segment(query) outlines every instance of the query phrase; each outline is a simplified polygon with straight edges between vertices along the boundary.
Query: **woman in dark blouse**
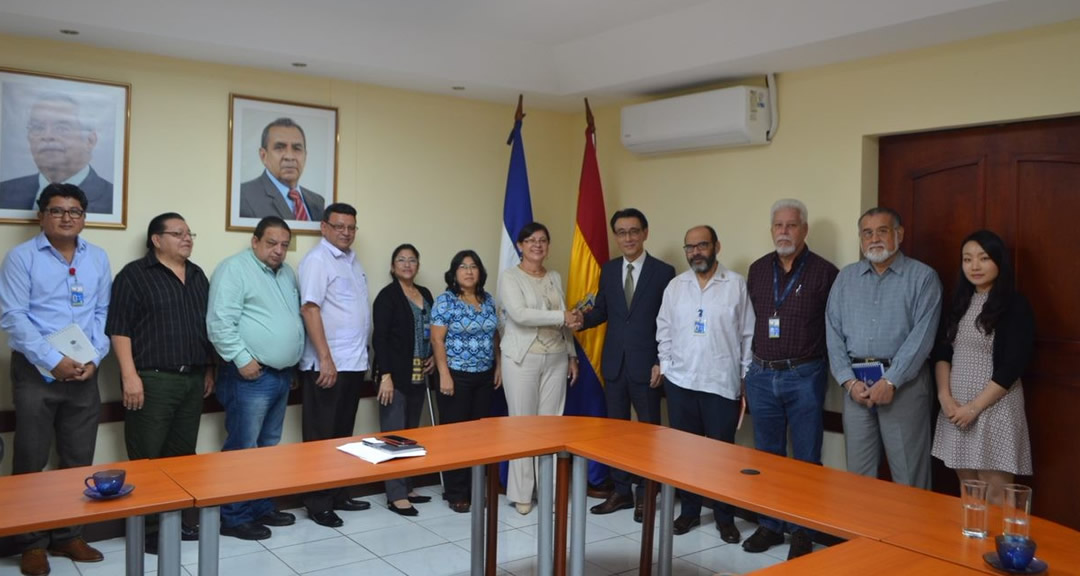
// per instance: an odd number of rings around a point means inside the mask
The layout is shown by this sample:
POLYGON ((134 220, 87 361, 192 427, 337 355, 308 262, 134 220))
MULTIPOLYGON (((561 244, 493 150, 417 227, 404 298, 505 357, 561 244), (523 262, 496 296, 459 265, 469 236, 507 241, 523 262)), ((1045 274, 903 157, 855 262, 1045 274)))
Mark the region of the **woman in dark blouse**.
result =
POLYGON ((969 235, 962 244, 962 264, 952 302, 944 311, 940 338, 933 354, 941 412, 938 417, 932 454, 956 471, 960 480, 979 479, 989 483, 991 500, 1000 499, 1002 485, 1013 482, 1014 475, 1032 475, 1031 452, 1020 378, 1031 356, 1034 345, 1034 322, 1032 309, 1024 296, 1015 291, 1015 279, 1008 252, 1001 238, 992 232, 981 230, 969 235))
MULTIPOLYGON (((434 362, 430 345, 430 322, 433 297, 428 289, 413 283, 420 268, 418 250, 410 244, 402 244, 392 252, 390 276, 394 279, 380 291, 373 304, 373 342, 379 386, 377 396, 379 402, 380 428, 384 432, 418 427, 426 398, 426 377, 434 370, 434 362)), ((385 485, 389 509, 401 515, 414 516, 419 512, 410 504, 429 502, 431 497, 419 495, 412 491, 412 478, 386 480, 385 485)))
MULTIPOLYGON (((474 251, 464 250, 455 254, 445 275, 447 290, 438 296, 433 308, 431 340, 439 376, 438 406, 441 424, 474 420, 489 416, 492 392, 501 385, 499 352, 498 319, 492 296, 484 290, 487 274, 479 257, 474 251)), ((470 510, 471 470, 467 468, 444 472, 444 497, 455 512, 465 513, 470 510)))

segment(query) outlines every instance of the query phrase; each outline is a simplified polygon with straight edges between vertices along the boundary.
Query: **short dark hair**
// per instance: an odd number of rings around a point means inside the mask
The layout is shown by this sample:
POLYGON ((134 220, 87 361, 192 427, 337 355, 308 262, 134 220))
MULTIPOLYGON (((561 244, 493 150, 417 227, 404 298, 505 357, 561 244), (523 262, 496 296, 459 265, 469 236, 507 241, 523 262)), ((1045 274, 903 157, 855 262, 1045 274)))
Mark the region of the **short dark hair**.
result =
POLYGON ((469 249, 460 251, 452 258, 449 269, 445 272, 444 277, 447 287, 447 291, 451 292, 456 295, 460 296, 463 292, 456 279, 456 273, 459 267, 463 262, 465 258, 471 258, 478 268, 479 276, 476 291, 477 298, 481 302, 485 301, 487 295, 484 289, 487 277, 487 272, 479 256, 475 251, 469 249))
POLYGON ((45 187, 37 201, 39 212, 45 212, 52 198, 56 197, 65 198, 73 198, 79 201, 81 207, 85 212, 88 207, 88 200, 84 192, 76 185, 67 183, 57 184, 53 183, 45 187))
POLYGON ((627 218, 634 218, 638 219, 642 229, 647 231, 648 227, 648 221, 644 214, 639 210, 635 208, 627 208, 617 211, 613 214, 610 220, 610 225, 612 232, 615 232, 615 224, 618 219, 627 218))
POLYGON ((710 234, 712 244, 718 243, 718 236, 716 230, 710 225, 705 224, 692 227, 690 230, 697 228, 703 228, 707 229, 710 234))
POLYGON ((530 222, 524 226, 518 234, 516 239, 516 243, 521 243, 538 231, 543 231, 543 232, 550 243, 550 233, 546 226, 538 222, 530 222))
POLYGON ((880 214, 886 214, 890 216, 893 221, 893 227, 902 227, 902 218, 898 212, 890 208, 878 206, 870 209, 865 212, 859 217, 857 225, 861 227, 861 224, 864 218, 880 214))
POLYGON ((162 234, 166 228, 165 223, 169 220, 177 219, 186 221, 181 215, 175 212, 167 212, 154 217, 150 222, 148 226, 147 233, 146 246, 148 250, 153 250, 154 246, 152 240, 152 236, 162 234))
POLYGON ((324 222, 329 222, 330 216, 334 213, 339 213, 355 217, 357 216, 357 212, 354 207, 346 203, 332 203, 324 208, 322 220, 324 222))
POLYGON ((275 120, 267 125, 262 132, 261 139, 261 148, 266 149, 268 144, 269 132, 272 127, 293 127, 299 130, 306 148, 306 136, 302 127, 290 118, 286 117, 282 117, 275 120))
POLYGON ((402 243, 393 250, 391 258, 391 266, 390 275, 392 279, 396 280, 396 277, 393 272, 393 265, 398 256, 402 251, 409 250, 413 252, 418 262, 421 256, 415 246, 409 243, 402 243))
POLYGON ((254 232, 254 237, 261 240, 265 232, 269 228, 282 228, 289 232, 291 239, 291 230, 286 221, 279 217, 275 216, 266 216, 259 221, 254 232))

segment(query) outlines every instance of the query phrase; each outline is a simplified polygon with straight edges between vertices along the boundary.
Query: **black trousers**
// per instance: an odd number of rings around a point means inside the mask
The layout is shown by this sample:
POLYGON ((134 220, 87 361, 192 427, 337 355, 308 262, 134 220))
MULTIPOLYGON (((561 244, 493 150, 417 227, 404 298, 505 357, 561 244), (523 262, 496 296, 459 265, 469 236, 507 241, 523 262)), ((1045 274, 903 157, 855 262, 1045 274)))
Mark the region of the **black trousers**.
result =
MULTIPOLYGON (((34 365, 29 362, 23 354, 13 351, 11 359, 11 375, 16 416, 13 456, 13 474, 41 472, 47 464, 54 439, 59 459, 58 468, 62 469, 89 465, 93 463, 100 412, 100 397, 96 372, 88 381, 53 382, 47 383, 34 365)), ((32 532, 16 536, 15 541, 23 551, 38 548, 61 544, 81 536, 83 526, 70 526, 45 532, 32 532)))
MULTIPOLYGON (((353 371, 339 372, 334 386, 330 388, 322 388, 316 385, 319 373, 315 371, 301 371, 302 405, 302 438, 304 442, 352 436, 363 379, 363 372, 353 371)), ((339 502, 349 497, 346 487, 308 493, 303 499, 309 514, 332 510, 334 502, 339 502)))
MULTIPOLYGON (((661 425, 661 388, 649 388, 648 381, 642 382, 635 381, 628 377, 625 362, 618 377, 605 381, 605 399, 608 418, 631 420, 631 407, 636 411, 639 422, 661 425)), ((623 495, 630 495, 632 482, 640 484, 640 477, 612 467, 609 474, 613 482, 616 493, 623 495)), ((643 498, 644 494, 639 489, 638 499, 643 498)))
MULTIPOLYGON (((462 372, 450 370, 454 383, 454 396, 448 396, 439 392, 436 398, 439 410, 439 424, 445 424, 475 420, 490 416, 491 397, 494 387, 494 370, 476 373, 462 372)), ((450 503, 470 501, 471 497, 471 468, 464 468, 444 472, 444 496, 450 503)))
MULTIPOLYGON (((384 432, 418 428, 427 395, 426 381, 420 383, 407 383, 403 386, 395 388, 392 402, 388 405, 379 404, 380 430, 384 432)), ((412 488, 412 477, 408 478, 397 478, 385 481, 385 489, 388 502, 405 499, 412 488)))

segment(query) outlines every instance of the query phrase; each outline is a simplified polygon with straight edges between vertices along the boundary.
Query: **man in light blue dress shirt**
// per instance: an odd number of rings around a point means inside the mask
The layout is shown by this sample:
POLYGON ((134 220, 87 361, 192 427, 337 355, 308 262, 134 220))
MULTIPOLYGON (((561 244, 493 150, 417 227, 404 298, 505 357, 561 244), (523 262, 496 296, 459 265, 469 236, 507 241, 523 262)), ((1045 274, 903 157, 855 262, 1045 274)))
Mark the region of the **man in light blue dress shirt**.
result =
POLYGON ((832 375, 846 391, 843 419, 848 471, 866 476, 877 477, 883 445, 892 479, 898 483, 930 489, 930 475, 932 377, 926 362, 938 328, 941 304, 941 286, 936 272, 927 265, 905 256, 900 250, 904 232, 900 215, 891 209, 878 207, 868 211, 858 220, 863 259, 842 269, 831 289, 826 310, 826 338, 832 375), (882 371, 871 378, 868 371, 856 374, 852 364, 862 364, 882 371))
MULTIPOLYGON (((61 469, 87 465, 93 462, 100 406, 96 369, 109 351, 109 340, 104 333, 112 279, 107 253, 79 236, 85 224, 87 197, 76 185, 54 184, 45 187, 38 201, 41 233, 10 250, 0 270, 0 326, 7 334, 12 353, 11 366, 14 402, 17 416, 14 444, 13 474, 40 472, 47 465, 54 436, 61 469), (94 350, 85 350, 85 356, 68 350, 83 361, 63 354, 47 339, 51 334, 75 326, 86 336, 94 350)), ((23 551, 22 566, 23 574, 48 574, 49 568, 46 551, 84 562, 102 561, 101 553, 87 545, 81 536, 81 525, 20 535, 15 538, 23 551)))

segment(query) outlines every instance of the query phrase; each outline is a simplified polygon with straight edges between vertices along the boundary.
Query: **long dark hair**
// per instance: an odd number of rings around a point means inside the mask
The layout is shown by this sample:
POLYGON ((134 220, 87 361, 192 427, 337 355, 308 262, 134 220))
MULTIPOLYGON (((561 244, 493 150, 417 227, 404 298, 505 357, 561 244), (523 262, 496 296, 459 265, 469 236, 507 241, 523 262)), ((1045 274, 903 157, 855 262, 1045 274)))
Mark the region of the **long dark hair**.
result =
POLYGON ((464 292, 458 283, 456 277, 456 273, 459 267, 466 258, 471 258, 478 268, 479 277, 475 291, 479 302, 485 302, 487 295, 484 288, 487 277, 487 272, 480 258, 476 252, 472 250, 463 250, 455 254, 451 261, 449 269, 445 272, 444 277, 447 286, 447 290, 459 296, 464 292))
MULTIPOLYGON (((979 230, 966 237, 961 244, 961 248, 969 242, 977 242, 998 268, 998 274, 989 293, 987 300, 976 319, 976 325, 987 335, 992 334, 999 320, 1012 301, 1015 291, 1015 276, 1009 253, 1002 239, 996 234, 988 230, 979 230)), ((966 277, 961 266, 958 276, 951 306, 947 314, 945 335, 948 342, 952 343, 957 333, 959 323, 969 307, 975 287, 966 277)))

